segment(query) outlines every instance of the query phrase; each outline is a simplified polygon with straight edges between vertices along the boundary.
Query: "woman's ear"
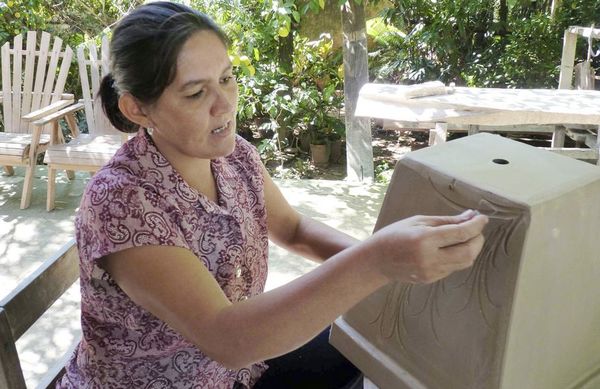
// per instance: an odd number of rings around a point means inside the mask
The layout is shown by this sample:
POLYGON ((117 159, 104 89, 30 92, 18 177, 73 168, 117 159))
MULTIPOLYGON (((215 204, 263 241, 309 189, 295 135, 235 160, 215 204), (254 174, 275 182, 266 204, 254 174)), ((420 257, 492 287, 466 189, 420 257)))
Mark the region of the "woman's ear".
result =
POLYGON ((123 115, 132 122, 137 124, 145 128, 149 128, 152 127, 152 121, 146 114, 142 108, 139 102, 129 93, 124 93, 119 97, 118 106, 123 115))

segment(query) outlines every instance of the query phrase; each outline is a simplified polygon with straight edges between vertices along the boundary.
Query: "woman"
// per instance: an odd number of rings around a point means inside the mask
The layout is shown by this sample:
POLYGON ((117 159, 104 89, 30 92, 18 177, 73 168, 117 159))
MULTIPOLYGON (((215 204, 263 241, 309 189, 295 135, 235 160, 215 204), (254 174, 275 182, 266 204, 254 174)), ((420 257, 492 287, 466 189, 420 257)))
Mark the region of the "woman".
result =
POLYGON ((96 388, 124 388, 341 387, 356 378, 357 370, 327 345, 327 328, 334 319, 375 290, 392 281, 430 283, 471 265, 483 244, 481 232, 488 219, 471 211, 455 217, 415 217, 390 225, 363 242, 303 216, 291 208, 269 177, 253 147, 235 134, 238 93, 223 33, 208 17, 185 6, 166 2, 154 2, 142 6, 127 15, 115 28, 111 43, 111 72, 103 80, 100 93, 106 113, 115 127, 126 132, 137 132, 91 180, 84 194, 76 222, 81 271, 83 339, 57 387, 96 388), (280 288, 263 293, 267 272, 268 239, 294 252, 323 263, 317 269, 280 288))

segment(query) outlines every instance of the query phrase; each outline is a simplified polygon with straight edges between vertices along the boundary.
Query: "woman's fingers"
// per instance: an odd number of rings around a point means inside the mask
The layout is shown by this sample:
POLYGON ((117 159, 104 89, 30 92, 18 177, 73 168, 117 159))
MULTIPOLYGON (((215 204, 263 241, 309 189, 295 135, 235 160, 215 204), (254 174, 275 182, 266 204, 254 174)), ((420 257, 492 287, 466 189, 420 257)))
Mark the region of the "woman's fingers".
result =
POLYGON ((444 247, 452 246, 469 241, 481 234, 483 229, 488 222, 488 217, 484 215, 478 214, 464 221, 454 224, 449 224, 439 225, 433 229, 434 239, 439 248, 444 247))
POLYGON ((451 224, 459 224, 471 219, 480 214, 479 212, 471 209, 468 209, 458 215, 450 216, 417 216, 420 223, 428 226, 433 227, 451 224))
POLYGON ((484 236, 480 234, 474 238, 466 242, 459 244, 445 247, 440 249, 440 254, 443 258, 441 264, 443 264, 453 271, 460 270, 471 266, 479 254, 485 242, 484 236))

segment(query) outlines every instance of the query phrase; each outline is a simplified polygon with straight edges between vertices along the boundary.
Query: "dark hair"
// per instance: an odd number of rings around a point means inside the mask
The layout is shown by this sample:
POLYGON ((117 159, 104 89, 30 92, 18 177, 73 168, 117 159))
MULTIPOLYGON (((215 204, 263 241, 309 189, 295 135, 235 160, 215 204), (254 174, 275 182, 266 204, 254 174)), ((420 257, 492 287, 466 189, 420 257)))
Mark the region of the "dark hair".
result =
POLYGON ((127 92, 144 104, 151 104, 157 101, 165 89, 175 79, 177 60, 181 48, 188 38, 196 32, 206 30, 214 32, 227 47, 230 42, 222 31, 207 15, 181 4, 162 1, 145 4, 137 8, 123 18, 114 29, 110 45, 110 73, 103 78, 98 94, 102 101, 103 108, 112 125, 124 132, 134 132, 140 127, 126 118, 118 108, 119 93, 127 92))

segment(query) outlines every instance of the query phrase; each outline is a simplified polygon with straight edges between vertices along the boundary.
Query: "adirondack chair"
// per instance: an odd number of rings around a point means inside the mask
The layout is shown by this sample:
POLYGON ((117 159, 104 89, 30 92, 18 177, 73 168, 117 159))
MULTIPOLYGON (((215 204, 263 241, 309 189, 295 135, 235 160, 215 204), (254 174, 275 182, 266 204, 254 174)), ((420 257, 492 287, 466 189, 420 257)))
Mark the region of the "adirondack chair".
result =
POLYGON ((72 133, 73 139, 68 143, 50 145, 46 151, 44 161, 48 166, 47 209, 49 211, 55 208, 55 183, 57 170, 61 169, 94 172, 106 164, 126 139, 127 135, 116 130, 110 123, 103 111, 100 99, 96 97, 102 77, 108 72, 109 42, 107 36, 103 36, 99 57, 95 43, 78 46, 77 54, 83 97, 77 104, 69 108, 69 112, 84 108, 88 130, 87 134, 72 133))
MULTIPOLYGON (((48 116, 60 111, 74 102, 73 95, 63 93, 66 80, 72 57, 72 49, 67 45, 63 46, 61 38, 55 37, 51 48, 50 44, 53 37, 45 31, 40 34, 29 30, 26 34, 26 46, 23 48, 23 35, 15 36, 12 47, 8 41, 1 47, 1 66, 2 94, 0 98, 3 108, 3 116, 4 132, 0 132, 0 164, 9 176, 14 174, 13 166, 25 166, 26 170, 22 193, 20 209, 26 208, 30 205, 34 170, 38 155, 44 151, 48 145, 62 142, 62 136, 57 123, 48 116), (40 36, 39 45, 37 40, 40 36)), ((69 126, 74 124, 73 117, 68 117, 69 126)))

